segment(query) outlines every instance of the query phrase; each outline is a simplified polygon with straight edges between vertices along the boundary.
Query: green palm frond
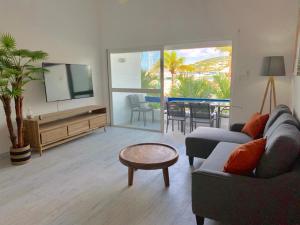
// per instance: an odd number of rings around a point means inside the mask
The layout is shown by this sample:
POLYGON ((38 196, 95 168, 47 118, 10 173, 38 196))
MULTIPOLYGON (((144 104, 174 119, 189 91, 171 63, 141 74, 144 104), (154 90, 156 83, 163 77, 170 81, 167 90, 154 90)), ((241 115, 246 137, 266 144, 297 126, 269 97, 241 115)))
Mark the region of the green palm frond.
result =
POLYGON ((5 68, 5 73, 9 74, 13 76, 19 77, 22 73, 23 72, 19 69, 12 67, 10 68, 5 68))
POLYGON ((22 94, 24 90, 21 88, 13 88, 10 90, 8 90, 10 96, 14 98, 22 95, 22 94))
POLYGON ((0 86, 0 97, 5 96, 9 98, 11 98, 11 90, 6 86, 0 86))
POLYGON ((32 51, 25 49, 17 49, 13 51, 12 50, 12 55, 17 57, 25 59, 29 59, 29 62, 34 62, 46 59, 48 55, 48 54, 42 51, 32 51))
POLYGON ((8 80, 6 79, 0 78, 0 87, 7 87, 8 85, 8 80))
POLYGON ((30 65, 26 65, 25 67, 28 72, 28 73, 41 74, 47 72, 49 72, 49 70, 45 68, 41 67, 37 67, 30 65))
POLYGON ((6 55, 6 51, 4 49, 0 49, 0 57, 4 57, 6 55))
POLYGON ((48 56, 49 55, 45 52, 41 51, 31 51, 30 55, 31 53, 30 57, 34 62, 46 59, 48 56))
POLYGON ((3 34, 0 38, 0 70, 1 74, 0 78, 2 81, 2 93, 4 90, 6 94, 12 97, 21 96, 23 92, 23 86, 29 82, 40 79, 34 76, 48 71, 40 66, 34 65, 39 61, 43 60, 49 55, 45 52, 41 51, 33 51, 26 49, 18 49, 16 46, 16 42, 14 38, 9 34, 3 34), (7 88, 5 89, 3 88, 6 84, 7 88))
POLYGON ((5 69, 1 71, 1 75, 0 79, 5 79, 10 80, 11 76, 5 69))
POLYGON ((0 56, 0 67, 3 68, 9 68, 13 67, 13 65, 12 61, 8 58, 4 56, 0 56))
POLYGON ((5 50, 9 50, 17 48, 16 47, 16 43, 15 38, 11 35, 7 33, 6 33, 2 35, 0 39, 0 43, 1 47, 5 49, 5 50))
POLYGON ((12 54, 15 56, 21 57, 24 58, 30 58, 31 56, 31 51, 30 51, 26 49, 17 49, 13 51, 12 50, 12 54))

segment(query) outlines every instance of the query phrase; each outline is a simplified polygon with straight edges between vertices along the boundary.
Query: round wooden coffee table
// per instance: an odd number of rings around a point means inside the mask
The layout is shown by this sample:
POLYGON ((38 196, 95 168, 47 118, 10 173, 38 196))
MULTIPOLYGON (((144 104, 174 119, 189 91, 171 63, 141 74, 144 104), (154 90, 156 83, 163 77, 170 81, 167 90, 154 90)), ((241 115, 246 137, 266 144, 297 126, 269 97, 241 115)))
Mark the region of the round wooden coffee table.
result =
POLYGON ((120 152, 119 157, 120 162, 121 162, 128 167, 128 184, 130 187, 133 183, 134 170, 138 169, 147 170, 151 170, 162 169, 164 178, 165 186, 168 187, 169 185, 169 178, 168 167, 176 163, 179 157, 176 149, 168 145, 157 143, 143 143, 134 145, 125 148, 120 152))

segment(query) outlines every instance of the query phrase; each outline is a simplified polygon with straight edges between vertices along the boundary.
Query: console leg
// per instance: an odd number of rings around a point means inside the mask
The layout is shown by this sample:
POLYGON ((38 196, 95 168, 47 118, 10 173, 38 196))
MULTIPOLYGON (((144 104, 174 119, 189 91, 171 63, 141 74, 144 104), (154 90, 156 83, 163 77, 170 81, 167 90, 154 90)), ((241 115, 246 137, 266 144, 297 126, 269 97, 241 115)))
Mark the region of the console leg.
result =
POLYGON ((40 147, 38 148, 39 154, 41 157, 42 155, 42 148, 40 147))
POLYGON ((204 225, 204 217, 198 216, 196 214, 196 219, 197 225, 204 225))
POLYGON ((193 166, 194 158, 195 157, 189 156, 189 162, 190 166, 193 166))

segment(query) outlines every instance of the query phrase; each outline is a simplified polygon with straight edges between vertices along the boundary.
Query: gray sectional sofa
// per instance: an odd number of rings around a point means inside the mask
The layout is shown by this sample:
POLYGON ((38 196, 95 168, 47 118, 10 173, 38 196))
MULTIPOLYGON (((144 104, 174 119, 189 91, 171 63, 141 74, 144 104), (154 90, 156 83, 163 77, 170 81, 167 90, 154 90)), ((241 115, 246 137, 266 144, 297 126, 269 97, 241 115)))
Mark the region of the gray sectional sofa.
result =
POLYGON ((236 124, 232 126, 231 130, 225 130, 214 128, 200 127, 190 134, 186 139, 186 152, 192 165, 194 157, 201 158, 202 162, 200 168, 194 171, 192 175, 192 208, 197 220, 197 224, 203 224, 204 218, 209 218, 223 222, 227 224, 254 224, 252 225, 300 224, 300 141, 299 122, 293 117, 289 107, 282 105, 278 105, 272 112, 266 125, 263 135, 267 140, 266 149, 259 163, 252 176, 243 176, 235 175, 223 172, 224 165, 234 148, 241 144, 252 140, 252 138, 241 132, 242 124, 236 124))

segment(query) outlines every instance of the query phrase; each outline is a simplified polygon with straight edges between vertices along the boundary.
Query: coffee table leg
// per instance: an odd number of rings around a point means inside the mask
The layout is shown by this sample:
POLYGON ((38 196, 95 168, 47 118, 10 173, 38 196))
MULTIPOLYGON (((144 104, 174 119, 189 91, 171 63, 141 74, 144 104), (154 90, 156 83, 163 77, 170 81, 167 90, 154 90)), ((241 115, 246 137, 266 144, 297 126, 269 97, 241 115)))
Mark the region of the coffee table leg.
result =
POLYGON ((164 168, 163 171, 164 180, 166 188, 167 187, 169 187, 169 175, 168 168, 164 168))
POLYGON ((128 167, 128 186, 132 186, 133 183, 134 169, 130 167, 128 167))

